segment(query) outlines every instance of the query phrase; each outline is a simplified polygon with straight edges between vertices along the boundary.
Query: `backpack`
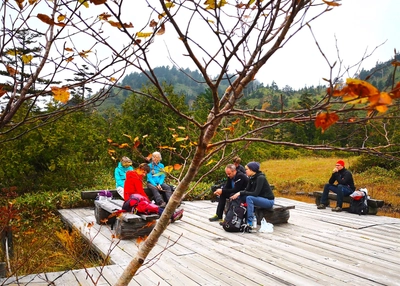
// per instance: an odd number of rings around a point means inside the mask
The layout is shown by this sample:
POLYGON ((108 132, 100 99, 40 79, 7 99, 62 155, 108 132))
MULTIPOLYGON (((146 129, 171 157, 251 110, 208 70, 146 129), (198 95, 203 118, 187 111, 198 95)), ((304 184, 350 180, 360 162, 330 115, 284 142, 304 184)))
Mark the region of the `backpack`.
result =
POLYGON ((366 191, 362 190, 359 190, 354 192, 349 196, 351 196, 350 207, 349 212, 354 213, 360 215, 364 215, 368 214, 368 196, 366 191))
POLYGON ((150 214, 158 214, 159 210, 158 206, 150 202, 148 198, 144 196, 137 194, 132 194, 127 201, 125 201, 122 207, 123 210, 127 212, 134 213, 149 215, 150 214))
POLYGON ((249 232, 249 228, 246 223, 246 214, 247 210, 245 206, 241 204, 239 199, 236 199, 231 202, 224 222, 222 226, 223 226, 224 230, 228 232, 249 232))

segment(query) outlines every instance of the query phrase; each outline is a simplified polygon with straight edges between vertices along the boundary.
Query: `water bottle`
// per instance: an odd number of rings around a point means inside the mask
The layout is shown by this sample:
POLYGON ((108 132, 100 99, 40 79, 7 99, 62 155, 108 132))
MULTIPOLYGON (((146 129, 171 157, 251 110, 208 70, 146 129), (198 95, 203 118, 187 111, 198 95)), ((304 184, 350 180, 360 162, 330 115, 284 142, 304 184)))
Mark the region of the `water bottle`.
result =
POLYGON ((252 225, 253 223, 253 228, 257 228, 257 218, 255 212, 253 218, 253 222, 252 225))

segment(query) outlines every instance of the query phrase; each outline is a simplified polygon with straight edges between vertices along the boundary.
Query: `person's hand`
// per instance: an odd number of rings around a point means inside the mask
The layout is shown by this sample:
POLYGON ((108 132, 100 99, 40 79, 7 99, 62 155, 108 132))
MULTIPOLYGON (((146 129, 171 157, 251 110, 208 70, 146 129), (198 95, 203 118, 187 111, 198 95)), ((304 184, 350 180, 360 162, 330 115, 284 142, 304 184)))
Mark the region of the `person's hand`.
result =
POLYGON ((333 170, 333 174, 334 173, 338 172, 338 168, 337 170, 336 166, 333 170))
POLYGON ((221 189, 217 189, 214 193, 214 195, 220 196, 222 193, 222 189, 220 188, 221 189))
POLYGON ((240 194, 240 192, 236 193, 230 197, 230 200, 234 200, 238 198, 240 194))
POLYGON ((161 184, 160 186, 159 184, 156 186, 158 190, 162 190, 161 184))

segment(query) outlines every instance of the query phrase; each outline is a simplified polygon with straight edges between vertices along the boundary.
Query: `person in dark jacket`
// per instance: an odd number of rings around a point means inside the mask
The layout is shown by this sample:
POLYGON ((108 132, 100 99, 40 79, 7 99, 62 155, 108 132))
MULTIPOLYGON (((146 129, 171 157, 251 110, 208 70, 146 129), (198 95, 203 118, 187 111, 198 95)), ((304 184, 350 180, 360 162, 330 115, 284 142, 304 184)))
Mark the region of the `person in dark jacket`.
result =
POLYGON ((227 199, 235 193, 245 189, 247 185, 248 181, 247 177, 244 173, 238 172, 234 164, 228 164, 225 168, 225 172, 228 178, 226 183, 224 187, 218 189, 213 193, 219 197, 219 199, 217 208, 216 213, 213 217, 209 218, 210 221, 218 221, 223 222, 223 213, 227 199))
POLYGON ((247 224, 251 227, 258 227, 253 225, 254 211, 254 207, 264 208, 268 209, 273 207, 275 198, 272 190, 264 173, 259 170, 260 166, 259 162, 249 162, 245 167, 246 173, 249 178, 249 181, 246 189, 235 194, 229 198, 232 200, 237 199, 240 195, 240 200, 246 202, 247 206, 247 224))
POLYGON ((353 177, 351 172, 345 168, 345 162, 342 160, 338 160, 336 164, 328 183, 324 187, 323 193, 321 199, 321 204, 316 207, 319 209, 325 209, 327 205, 329 190, 337 194, 337 204, 335 208, 332 208, 332 211, 338 212, 342 211, 343 197, 345 196, 349 196, 355 191, 355 187, 353 177), (337 185, 333 184, 337 181, 337 185))

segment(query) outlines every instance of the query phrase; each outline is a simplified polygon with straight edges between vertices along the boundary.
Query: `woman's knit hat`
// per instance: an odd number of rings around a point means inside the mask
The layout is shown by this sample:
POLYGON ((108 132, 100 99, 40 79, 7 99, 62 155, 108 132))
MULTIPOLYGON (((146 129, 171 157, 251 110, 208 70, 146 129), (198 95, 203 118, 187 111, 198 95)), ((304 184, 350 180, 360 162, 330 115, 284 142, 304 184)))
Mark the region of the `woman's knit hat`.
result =
POLYGON ((258 172, 260 167, 260 163, 256 162, 249 162, 247 165, 248 168, 254 172, 258 172))

